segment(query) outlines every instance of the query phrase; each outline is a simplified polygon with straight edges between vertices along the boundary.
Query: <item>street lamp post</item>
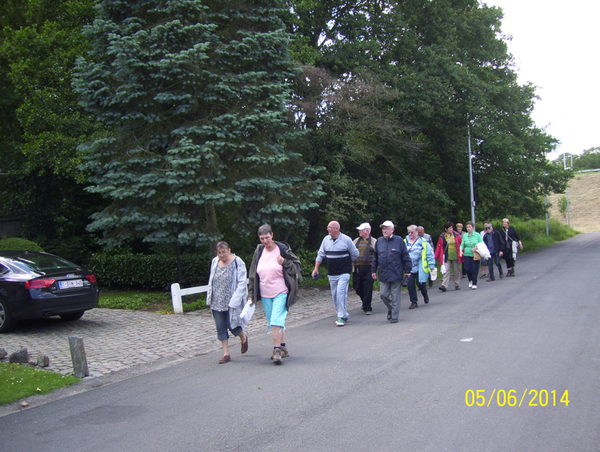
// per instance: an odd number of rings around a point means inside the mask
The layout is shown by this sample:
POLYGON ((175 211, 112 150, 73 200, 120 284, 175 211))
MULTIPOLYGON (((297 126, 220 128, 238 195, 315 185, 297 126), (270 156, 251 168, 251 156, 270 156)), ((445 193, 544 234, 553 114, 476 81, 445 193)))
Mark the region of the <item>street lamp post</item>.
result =
POLYGON ((468 126, 468 139, 469 161, 470 185, 470 189, 471 211, 471 220, 475 226, 475 209, 474 188, 473 175, 472 160, 473 156, 472 155, 471 142, 470 127, 470 123, 468 126))

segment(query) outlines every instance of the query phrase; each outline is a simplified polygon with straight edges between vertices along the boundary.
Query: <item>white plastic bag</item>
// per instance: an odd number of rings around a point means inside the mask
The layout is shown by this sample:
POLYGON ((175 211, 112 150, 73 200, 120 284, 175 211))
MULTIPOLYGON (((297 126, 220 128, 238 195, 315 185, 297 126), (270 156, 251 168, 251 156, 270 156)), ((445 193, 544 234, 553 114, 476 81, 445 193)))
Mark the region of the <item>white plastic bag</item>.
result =
POLYGON ((240 315, 240 318, 243 324, 243 326, 247 326, 253 315, 255 311, 256 305, 250 303, 252 302, 248 300, 243 309, 240 315))
POLYGON ((435 268, 430 270, 431 280, 431 281, 435 281, 436 280, 438 275, 438 271, 437 268, 435 268))

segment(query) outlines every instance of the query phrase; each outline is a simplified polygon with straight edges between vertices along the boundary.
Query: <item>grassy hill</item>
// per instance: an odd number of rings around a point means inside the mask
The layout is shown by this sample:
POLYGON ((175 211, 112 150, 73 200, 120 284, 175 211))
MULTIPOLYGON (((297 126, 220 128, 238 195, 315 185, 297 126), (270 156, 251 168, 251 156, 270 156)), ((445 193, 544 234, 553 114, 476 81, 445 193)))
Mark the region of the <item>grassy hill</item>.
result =
MULTIPOLYGON (((600 172, 591 172, 589 173, 579 173, 570 181, 569 189, 571 227, 581 233, 600 231, 600 172)), ((550 217, 556 219, 562 223, 567 225, 567 217, 562 215, 559 211, 559 199, 566 194, 548 196, 551 204, 550 213, 550 217)))

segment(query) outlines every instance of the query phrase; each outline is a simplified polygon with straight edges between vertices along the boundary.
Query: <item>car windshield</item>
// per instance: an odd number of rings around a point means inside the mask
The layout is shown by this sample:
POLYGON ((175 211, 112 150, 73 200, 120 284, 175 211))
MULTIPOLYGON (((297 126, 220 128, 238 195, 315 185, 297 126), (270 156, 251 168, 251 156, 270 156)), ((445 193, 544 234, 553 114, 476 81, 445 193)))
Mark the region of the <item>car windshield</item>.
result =
POLYGON ((31 271, 39 273, 46 273, 50 271, 74 269, 78 269, 78 265, 56 256, 46 255, 36 255, 32 254, 30 255, 21 255, 13 260, 13 264, 26 271, 31 271))

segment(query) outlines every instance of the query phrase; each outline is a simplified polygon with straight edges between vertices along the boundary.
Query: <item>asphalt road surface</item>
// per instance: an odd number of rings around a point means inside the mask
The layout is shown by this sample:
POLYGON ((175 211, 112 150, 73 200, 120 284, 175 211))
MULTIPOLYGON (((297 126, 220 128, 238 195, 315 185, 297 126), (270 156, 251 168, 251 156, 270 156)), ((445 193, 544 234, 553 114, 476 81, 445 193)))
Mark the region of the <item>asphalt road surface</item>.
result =
POLYGON ((408 297, 404 294, 399 324, 389 324, 383 303, 376 301, 373 316, 364 316, 360 310, 353 310, 348 325, 336 328, 332 317, 287 330, 290 355, 280 367, 271 363, 269 338, 253 337, 248 355, 234 354, 232 363, 217 365, 221 354, 217 352, 0 417, 0 451, 15 451, 284 451, 600 451, 600 319, 598 279, 600 264, 600 233, 590 233, 520 257, 516 277, 479 283, 479 290, 468 290, 463 280, 463 290, 432 293, 430 304, 408 311, 408 297))

